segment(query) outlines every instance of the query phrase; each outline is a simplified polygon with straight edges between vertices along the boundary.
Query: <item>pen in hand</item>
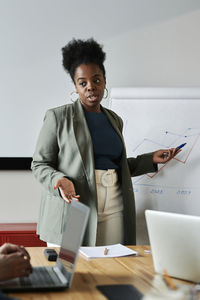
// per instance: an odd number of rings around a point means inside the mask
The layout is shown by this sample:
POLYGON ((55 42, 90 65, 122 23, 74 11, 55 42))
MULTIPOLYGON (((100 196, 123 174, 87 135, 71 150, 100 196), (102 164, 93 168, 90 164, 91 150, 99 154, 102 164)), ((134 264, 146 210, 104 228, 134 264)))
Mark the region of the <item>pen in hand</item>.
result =
MULTIPOLYGON (((175 153, 176 155, 177 151, 184 147, 187 143, 184 143, 176 147, 176 151, 175 153)), ((167 152, 163 154, 164 157, 168 157, 168 153, 167 152)))

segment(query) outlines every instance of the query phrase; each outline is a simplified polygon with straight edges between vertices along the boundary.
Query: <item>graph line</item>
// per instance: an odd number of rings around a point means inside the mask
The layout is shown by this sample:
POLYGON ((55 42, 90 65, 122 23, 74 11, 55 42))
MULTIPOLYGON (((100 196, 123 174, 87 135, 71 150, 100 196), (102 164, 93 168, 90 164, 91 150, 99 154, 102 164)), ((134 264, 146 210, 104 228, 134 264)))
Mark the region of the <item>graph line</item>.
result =
MULTIPOLYGON (((198 140, 200 136, 200 135, 198 135, 195 140, 189 152, 188 151, 188 155, 187 155, 185 160, 184 161, 180 160, 175 157, 173 159, 181 163, 185 164, 188 159, 188 157, 189 157, 191 153, 194 148, 194 147, 198 140)), ((169 161, 163 165, 157 172, 152 175, 147 174, 145 175, 149 177, 152 178, 158 175, 163 168, 167 166, 166 165, 171 161, 169 161)))
POLYGON ((198 135, 195 140, 189 152, 188 153, 188 154, 185 160, 183 161, 180 160, 175 157, 174 159, 184 164, 185 164, 192 151, 200 136, 200 135, 198 135))

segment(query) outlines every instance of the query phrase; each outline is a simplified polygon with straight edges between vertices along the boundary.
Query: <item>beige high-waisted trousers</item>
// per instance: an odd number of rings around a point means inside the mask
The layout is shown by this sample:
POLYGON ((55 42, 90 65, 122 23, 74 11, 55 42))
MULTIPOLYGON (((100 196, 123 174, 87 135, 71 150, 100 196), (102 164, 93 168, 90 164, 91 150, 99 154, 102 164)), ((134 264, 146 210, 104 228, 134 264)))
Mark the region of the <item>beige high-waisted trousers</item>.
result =
POLYGON ((123 219, 123 205, 122 192, 118 181, 118 177, 117 173, 113 168, 108 170, 95 170, 96 183, 97 189, 98 213, 98 220, 97 231, 96 246, 109 245, 119 243, 123 244, 124 240, 123 219))
MULTIPOLYGON (((96 240, 96 246, 107 245, 119 243, 123 244, 124 240, 123 219, 123 205, 122 194, 120 186, 118 182, 118 177, 117 172, 113 169, 108 170, 95 170, 96 183, 97 189, 98 213, 97 235, 96 240)), ((59 246, 51 243, 47 243, 48 247, 57 247, 59 246)))

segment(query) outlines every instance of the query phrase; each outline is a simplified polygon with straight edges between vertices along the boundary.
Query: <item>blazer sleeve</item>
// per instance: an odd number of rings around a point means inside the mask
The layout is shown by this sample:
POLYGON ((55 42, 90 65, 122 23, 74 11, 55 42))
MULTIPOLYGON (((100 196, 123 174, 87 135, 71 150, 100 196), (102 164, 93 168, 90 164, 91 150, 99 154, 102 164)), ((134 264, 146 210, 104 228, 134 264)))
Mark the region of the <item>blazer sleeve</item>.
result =
POLYGON ((33 156, 33 160, 31 166, 31 168, 37 180, 50 192, 56 196, 60 196, 58 189, 54 190, 53 188, 57 180, 65 176, 65 174, 57 170, 57 165, 59 148, 58 144, 57 133, 57 122, 55 112, 52 110, 48 110, 45 116, 42 128, 40 132, 35 151, 33 156))
POLYGON ((131 176, 137 176, 142 175, 149 172, 155 172, 158 170, 157 166, 158 165, 153 163, 153 153, 145 153, 147 154, 140 155, 135 158, 132 157, 127 159, 128 164, 131 176))

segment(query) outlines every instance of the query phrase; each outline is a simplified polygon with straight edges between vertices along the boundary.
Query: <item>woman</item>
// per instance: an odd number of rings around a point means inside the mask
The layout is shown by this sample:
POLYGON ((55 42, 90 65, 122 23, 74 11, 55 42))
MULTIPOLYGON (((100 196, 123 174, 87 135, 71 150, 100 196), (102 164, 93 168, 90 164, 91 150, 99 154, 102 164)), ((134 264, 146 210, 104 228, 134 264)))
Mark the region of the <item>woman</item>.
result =
POLYGON ((69 73, 73 81, 78 99, 73 103, 49 110, 46 114, 33 158, 32 167, 35 177, 43 184, 43 191, 37 232, 42 240, 52 243, 60 244, 68 208, 73 197, 91 207, 91 212, 83 244, 93 246, 119 243, 126 244, 135 244, 136 240, 135 231, 135 205, 131 177, 158 170, 156 163, 166 163, 175 155, 176 149, 161 150, 136 157, 127 159, 122 133, 123 124, 121 118, 112 111, 101 106, 101 102, 106 90, 106 76, 104 66, 105 54, 99 44, 92 39, 87 40, 73 40, 62 49, 64 69, 69 73))

